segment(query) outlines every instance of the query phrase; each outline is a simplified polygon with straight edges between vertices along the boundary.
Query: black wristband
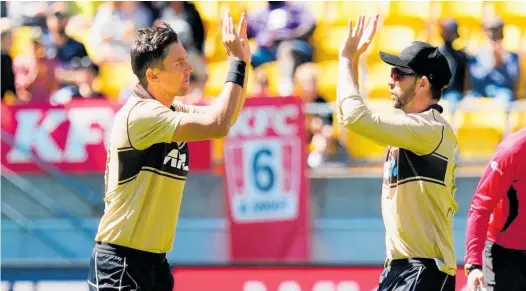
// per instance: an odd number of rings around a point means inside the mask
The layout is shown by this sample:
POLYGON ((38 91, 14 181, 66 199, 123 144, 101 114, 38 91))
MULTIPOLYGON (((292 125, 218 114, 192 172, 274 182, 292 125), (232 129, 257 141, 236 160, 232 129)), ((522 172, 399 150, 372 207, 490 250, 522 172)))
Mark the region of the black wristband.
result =
POLYGON ((231 61, 229 70, 227 74, 226 82, 232 82, 239 85, 243 87, 245 75, 246 66, 246 62, 242 60, 236 60, 238 59, 231 61))

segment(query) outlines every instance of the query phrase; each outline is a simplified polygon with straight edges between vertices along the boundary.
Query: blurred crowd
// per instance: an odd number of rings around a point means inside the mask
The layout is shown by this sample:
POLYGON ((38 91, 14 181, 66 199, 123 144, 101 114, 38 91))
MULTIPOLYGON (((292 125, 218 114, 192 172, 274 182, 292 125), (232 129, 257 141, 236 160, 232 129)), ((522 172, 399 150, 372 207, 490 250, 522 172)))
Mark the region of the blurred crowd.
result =
MULTIPOLYGON (((135 30, 165 22, 175 29, 186 50, 193 68, 190 93, 183 97, 187 103, 206 103, 216 87, 222 84, 224 77, 218 69, 225 61, 217 59, 225 54, 218 47, 220 36, 217 29, 222 3, 234 10, 248 10, 248 32, 253 52, 252 71, 249 92, 252 97, 300 95, 307 103, 326 105, 334 101, 337 48, 346 30, 346 20, 360 13, 364 3, 352 2, 341 4, 334 2, 287 2, 283 1, 239 2, 188 2, 184 1, 154 2, 119 1, 97 2, 8 2, 2 1, 1 30, 1 87, 2 101, 11 104, 43 103, 58 105, 77 99, 108 98, 122 102, 127 98, 133 83, 129 65, 129 53, 135 30), (335 10, 336 20, 327 17, 330 6, 335 10), (124 75, 129 77, 126 82, 121 80, 124 75)), ((453 75, 451 82, 442 98, 454 108, 464 98, 491 98, 500 100, 508 104, 524 96, 525 81, 521 73, 526 53, 526 16, 515 25, 520 31, 506 29, 506 19, 494 12, 482 15, 479 23, 467 25, 465 19, 456 19, 454 14, 423 22, 422 31, 436 31, 437 38, 432 37, 433 33, 426 33, 425 39, 440 47, 448 59, 453 75), (472 36, 475 30, 482 32, 474 49, 465 49, 464 31, 472 36), (514 33, 510 36, 506 35, 507 30, 514 33), (519 40, 505 41, 511 37, 519 40)), ((339 136, 330 109, 307 116, 308 140, 310 150, 309 165, 315 167, 329 163, 345 164, 349 163, 348 152, 339 136)), ((382 98, 389 98, 388 73, 379 77, 372 66, 378 62, 376 54, 385 39, 403 42, 407 37, 401 29, 392 36, 387 28, 380 30, 369 56, 364 57, 363 66, 364 91, 374 98, 374 84, 380 83, 382 98)), ((393 6, 385 19, 385 24, 408 11, 394 11, 394 4, 376 2, 366 7, 379 7, 378 12, 386 5, 393 6)), ((391 43, 394 48, 404 47, 406 43, 391 43)), ((422 35, 418 31, 412 36, 416 38, 422 35)), ((471 11, 465 11, 467 20, 471 11)))

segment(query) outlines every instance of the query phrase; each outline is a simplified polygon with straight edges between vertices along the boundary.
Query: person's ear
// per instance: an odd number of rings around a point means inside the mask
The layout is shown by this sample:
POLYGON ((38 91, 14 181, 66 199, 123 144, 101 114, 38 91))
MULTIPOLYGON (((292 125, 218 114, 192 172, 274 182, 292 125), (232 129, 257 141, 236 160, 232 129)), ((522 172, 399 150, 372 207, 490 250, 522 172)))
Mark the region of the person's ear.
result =
POLYGON ((146 75, 146 80, 147 78, 148 82, 155 83, 159 81, 158 74, 158 70, 150 68, 148 68, 145 75, 146 75))
POLYGON ((424 89, 431 86, 431 84, 428 78, 428 77, 425 76, 420 79, 420 83, 419 87, 423 89, 424 89))

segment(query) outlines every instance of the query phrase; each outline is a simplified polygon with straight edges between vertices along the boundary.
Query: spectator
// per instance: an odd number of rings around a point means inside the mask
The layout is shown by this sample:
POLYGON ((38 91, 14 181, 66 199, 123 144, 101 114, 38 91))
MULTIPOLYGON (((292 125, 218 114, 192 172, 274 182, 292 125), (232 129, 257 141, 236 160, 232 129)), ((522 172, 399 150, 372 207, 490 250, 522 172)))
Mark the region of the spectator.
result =
POLYGON ((11 25, 9 19, 3 18, 0 24, 1 26, 1 44, 0 42, 1 48, 1 95, 2 101, 8 95, 16 96, 15 78, 13 68, 13 61, 11 57, 9 52, 12 44, 12 38, 11 25))
POLYGON ((57 67, 55 70, 55 76, 57 79, 60 87, 75 84, 74 63, 83 60, 88 59, 88 55, 86 49, 83 44, 69 37, 65 32, 68 21, 68 16, 60 12, 51 12, 47 18, 48 34, 44 36, 44 46, 46 49, 46 58, 57 61, 57 67))
POLYGON ((14 68, 16 79, 17 89, 18 91, 27 93, 27 102, 36 103, 49 103, 49 98, 58 88, 58 82, 55 76, 55 71, 58 66, 58 61, 51 59, 47 59, 45 49, 42 42, 41 35, 37 29, 32 41, 32 49, 29 53, 18 55, 14 60, 14 68))
POLYGON ((471 77, 472 93, 475 97, 489 97, 498 99, 508 103, 515 99, 515 90, 517 90, 519 70, 519 58, 517 54, 513 52, 506 51, 503 46, 502 41, 504 37, 503 32, 503 28, 504 24, 500 18, 495 17, 484 20, 484 30, 489 40, 489 44, 486 48, 481 48, 479 52, 468 64, 471 77))
POLYGON ((100 5, 93 22, 90 34, 91 44, 98 48, 97 51, 96 62, 100 64, 107 62, 122 62, 128 59, 136 30, 151 26, 153 21, 150 11, 144 7, 140 2, 128 1, 112 1, 100 5))
POLYGON ((86 58, 84 62, 75 62, 74 66, 75 68, 75 84, 68 85, 63 87, 52 95, 51 98, 50 103, 54 105, 61 104, 65 104, 69 102, 73 99, 94 98, 99 98, 104 96, 99 92, 98 92, 94 86, 94 82, 98 76, 99 72, 99 67, 87 59, 86 58))
POLYGON ((199 13, 196 9, 194 5, 186 1, 171 1, 162 3, 168 3, 160 12, 160 17, 156 21, 157 26, 161 22, 165 22, 173 28, 177 32, 179 39, 187 52, 188 57, 188 61, 191 65, 193 70, 191 74, 191 82, 200 84, 203 89, 207 78, 206 67, 204 52, 204 46, 205 34, 204 25, 199 13))
MULTIPOLYGON (((318 89, 318 77, 317 73, 318 71, 316 65, 313 63, 306 63, 299 66, 296 71, 295 76, 295 81, 298 95, 301 96, 305 103, 325 104, 328 108, 328 104, 324 96, 321 96, 318 89)), ((328 114, 323 116, 315 115, 323 120, 323 124, 327 124, 332 126, 333 122, 332 114, 328 114)))
POLYGON ((271 95, 270 91, 270 87, 268 75, 266 71, 260 68, 256 68, 254 71, 254 84, 252 87, 253 89, 252 94, 249 95, 252 97, 268 97, 271 95))
POLYGON ((313 46, 310 44, 309 39, 313 32, 316 26, 314 17, 309 10, 302 5, 290 2, 282 1, 268 1, 268 7, 264 9, 256 11, 248 17, 248 33, 250 38, 254 37, 258 46, 257 50, 253 53, 252 64, 255 67, 265 63, 277 60, 280 68, 281 77, 279 89, 281 95, 288 95, 292 93, 294 84, 293 77, 296 67, 300 64, 311 61, 313 54, 313 46))
POLYGON ((298 93, 306 103, 313 103, 321 105, 327 105, 322 108, 318 107, 314 109, 328 110, 328 113, 321 113, 307 114, 306 118, 307 136, 307 141, 309 144, 310 152, 308 158, 308 165, 313 168, 332 163, 346 163, 348 160, 348 156, 344 147, 340 141, 334 136, 333 116, 328 103, 325 98, 319 94, 317 83, 317 70, 315 64, 311 63, 307 63, 299 66, 296 71, 295 76, 296 86, 298 89, 298 93))
POLYGON ((452 46, 454 41, 459 38, 458 25, 456 21, 452 19, 447 19, 440 23, 440 32, 444 43, 440 50, 447 59, 453 76, 452 77, 447 89, 443 93, 443 99, 450 102, 453 108, 460 99, 462 99, 469 84, 469 73, 467 70, 468 56, 463 49, 456 49, 452 46))

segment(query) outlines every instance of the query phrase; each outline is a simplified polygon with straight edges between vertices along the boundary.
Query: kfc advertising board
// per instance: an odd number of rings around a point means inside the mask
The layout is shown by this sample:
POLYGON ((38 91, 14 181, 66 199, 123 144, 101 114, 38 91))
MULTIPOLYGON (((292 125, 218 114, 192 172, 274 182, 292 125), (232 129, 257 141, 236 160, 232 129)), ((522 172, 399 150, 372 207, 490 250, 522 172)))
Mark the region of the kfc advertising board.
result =
MULTIPOLYGON (((174 291, 373 291, 377 289, 378 280, 382 270, 382 267, 351 267, 347 266, 333 267, 318 267, 314 266, 292 267, 214 267, 210 266, 192 267, 177 266, 173 269, 174 281, 174 291)), ((13 268, 2 266, 1 291, 88 291, 87 277, 88 267, 67 267, 59 268, 53 267, 13 268)), ((465 275, 459 267, 456 278, 456 291, 467 291, 465 275)))
MULTIPOLYGON (((219 267, 175 268, 173 272, 175 284, 174 291, 376 291, 382 268, 378 267, 325 267, 306 266, 302 267, 219 267)), ((466 280, 463 270, 459 268, 456 277, 456 291, 467 291, 466 280)))
POLYGON ((247 100, 236 122, 226 139, 224 148, 227 206, 230 231, 230 256, 233 261, 256 260, 288 260, 303 261, 308 259, 310 238, 308 228, 307 202, 308 192, 305 174, 306 165, 305 150, 305 124, 301 100, 293 97, 281 98, 251 98, 247 100))
MULTIPOLYGON (((106 165, 106 151, 109 144, 114 117, 121 105, 105 99, 100 100, 78 100, 63 106, 37 105, 9 106, 2 104, 2 145, 1 154, 2 164, 17 173, 43 173, 42 169, 34 160, 51 165, 61 171, 68 173, 103 173, 106 165)), ((199 153, 193 156, 190 162, 190 170, 207 170, 211 168, 211 154, 209 141, 189 143, 190 150, 199 153)))

